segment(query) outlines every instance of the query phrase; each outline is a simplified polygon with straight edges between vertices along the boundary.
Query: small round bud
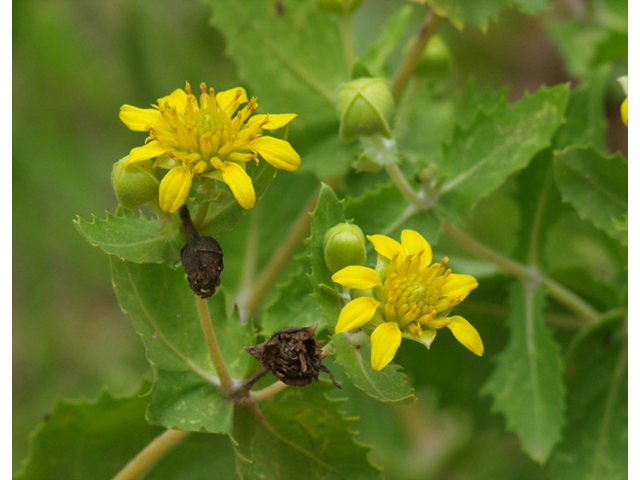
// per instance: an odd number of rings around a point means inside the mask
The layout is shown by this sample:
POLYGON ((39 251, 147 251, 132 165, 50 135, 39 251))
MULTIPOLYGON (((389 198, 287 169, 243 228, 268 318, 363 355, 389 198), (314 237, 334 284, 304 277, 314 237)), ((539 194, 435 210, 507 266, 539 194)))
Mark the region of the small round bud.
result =
POLYGON ((367 136, 380 135, 387 138, 391 138, 390 124, 394 114, 394 103, 392 94, 386 80, 379 78, 360 78, 338 86, 337 105, 337 112, 340 122, 340 136, 343 141, 347 142, 355 140, 361 136, 367 136))
POLYGON ((359 7, 363 0, 316 0, 316 4, 319 10, 326 13, 343 14, 351 14, 359 7))
POLYGON ((134 209, 151 200, 158 196, 159 188, 159 182, 152 167, 152 161, 148 160, 143 162, 138 162, 125 167, 124 162, 126 157, 114 163, 112 170, 111 182, 119 202, 124 207, 130 209, 134 209))
MULTIPOLYGON (((436 79, 440 80, 445 78, 449 75, 451 67, 451 55, 448 47, 441 37, 435 35, 430 39, 425 48, 418 64, 414 72, 416 76, 429 79, 436 79)), ((413 44, 412 40, 405 46, 405 53, 408 52, 413 44)))
POLYGON ((334 272, 350 265, 363 265, 366 261, 365 238, 362 231, 357 225, 345 223, 341 223, 336 225, 326 232, 323 242, 324 253, 327 266, 334 272))

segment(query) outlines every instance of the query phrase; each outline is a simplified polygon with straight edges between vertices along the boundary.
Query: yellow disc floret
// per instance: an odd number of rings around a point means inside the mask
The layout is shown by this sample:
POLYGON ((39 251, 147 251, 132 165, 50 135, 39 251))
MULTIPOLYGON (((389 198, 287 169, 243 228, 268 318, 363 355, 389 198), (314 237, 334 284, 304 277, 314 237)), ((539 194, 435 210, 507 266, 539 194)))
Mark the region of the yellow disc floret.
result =
POLYGON ((150 109, 142 109, 128 105, 121 107, 120 118, 131 130, 150 132, 145 145, 132 149, 124 164, 129 164, 157 157, 156 168, 169 168, 170 172, 163 179, 160 187, 159 202, 162 209, 173 213, 185 202, 194 176, 203 175, 226 183, 241 206, 246 209, 252 208, 256 200, 252 182, 245 170, 247 161, 258 161, 258 155, 276 168, 293 171, 300 165, 300 157, 287 141, 263 135, 263 129, 275 130, 287 125, 297 114, 267 115, 252 115, 258 106, 256 98, 248 99, 245 90, 240 87, 217 93, 202 83, 199 103, 187 82, 185 90, 177 89, 168 96, 158 99, 158 103, 150 109))

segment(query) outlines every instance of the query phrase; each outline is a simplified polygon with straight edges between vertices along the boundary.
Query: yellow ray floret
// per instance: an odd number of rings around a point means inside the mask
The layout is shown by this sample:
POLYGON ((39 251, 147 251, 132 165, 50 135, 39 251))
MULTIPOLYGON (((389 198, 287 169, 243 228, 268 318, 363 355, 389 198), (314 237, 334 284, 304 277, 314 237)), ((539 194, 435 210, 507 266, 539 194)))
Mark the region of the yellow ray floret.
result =
POLYGON ((149 132, 145 145, 132 149, 126 161, 127 165, 155 158, 163 158, 163 162, 156 162, 156 168, 170 168, 169 172, 162 180, 159 193, 159 202, 162 209, 173 213, 186 201, 194 176, 202 176, 226 182, 239 204, 246 210, 254 207, 256 199, 252 180, 245 170, 245 163, 257 160, 259 156, 276 168, 294 172, 301 163, 301 158, 287 141, 263 135, 263 130, 274 130, 285 127, 297 114, 261 115, 251 116, 258 106, 255 98, 249 100, 245 90, 239 87, 216 93, 204 84, 200 85, 201 93, 198 101, 187 82, 185 90, 177 89, 167 96, 158 99, 157 104, 148 109, 125 105, 121 107, 120 118, 126 126, 135 131, 149 132))

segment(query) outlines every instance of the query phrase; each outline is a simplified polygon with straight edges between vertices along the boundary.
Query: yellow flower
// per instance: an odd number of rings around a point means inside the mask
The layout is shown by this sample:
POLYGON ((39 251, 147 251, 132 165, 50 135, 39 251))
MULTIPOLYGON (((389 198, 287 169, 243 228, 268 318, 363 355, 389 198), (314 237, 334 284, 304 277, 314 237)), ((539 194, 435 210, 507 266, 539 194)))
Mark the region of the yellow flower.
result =
POLYGON ((484 351, 483 343, 477 331, 467 320, 460 316, 447 317, 452 308, 459 303, 479 284, 471 275, 455 274, 445 267, 448 257, 437 263, 432 263, 432 252, 429 243, 418 233, 412 230, 402 230, 401 243, 383 235, 366 236, 379 254, 377 270, 361 266, 347 266, 333 275, 332 280, 346 287, 372 293, 351 300, 341 311, 335 330, 335 334, 359 328, 370 322, 377 325, 371 336, 371 363, 374 370, 381 370, 393 359, 403 337, 418 341, 429 347, 435 338, 437 328, 448 327, 459 342, 480 357, 484 351))
POLYGON ((622 104, 621 107, 621 117, 624 124, 628 127, 628 98, 626 98, 622 104))
POLYGON ((185 202, 191 187, 194 175, 221 181, 227 184, 238 202, 245 209, 253 208, 256 200, 252 180, 246 172, 246 163, 253 160, 258 161, 258 155, 276 168, 295 172, 300 164, 300 157, 287 141, 268 136, 262 136, 263 129, 276 130, 288 124, 297 114, 263 115, 250 116, 258 106, 255 97, 248 101, 246 91, 239 87, 215 94, 212 87, 208 92, 205 83, 200 84, 201 92, 199 105, 187 82, 185 90, 177 89, 168 96, 161 98, 149 110, 126 105, 121 107, 120 118, 130 130, 150 132, 144 146, 133 148, 125 161, 125 166, 157 157, 154 167, 171 169, 160 184, 159 203, 163 211, 174 212, 185 202), (246 103, 244 107, 238 111, 239 107, 246 103))

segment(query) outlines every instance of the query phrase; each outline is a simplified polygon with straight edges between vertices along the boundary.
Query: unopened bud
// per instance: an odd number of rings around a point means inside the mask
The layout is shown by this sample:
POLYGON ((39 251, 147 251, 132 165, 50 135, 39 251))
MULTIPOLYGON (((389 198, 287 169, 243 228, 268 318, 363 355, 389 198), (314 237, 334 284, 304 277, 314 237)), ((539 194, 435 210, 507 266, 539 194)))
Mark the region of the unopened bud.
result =
POLYGON ((390 124, 394 114, 394 101, 389 87, 385 79, 379 78, 360 78, 338 86, 337 107, 337 112, 340 122, 340 136, 343 141, 347 142, 355 140, 361 136, 368 136, 379 135, 390 138, 391 134, 390 124))
POLYGON ((213 295, 220 284, 220 275, 224 267, 223 262, 223 253, 219 244, 214 238, 200 235, 191 222, 190 214, 186 205, 182 205, 179 210, 181 218, 183 222, 189 238, 188 242, 182 249, 180 253, 182 263, 189 280, 190 288, 198 295, 203 298, 207 298, 213 295))
MULTIPOLYGON (((451 55, 448 47, 439 35, 434 35, 428 42, 422 53, 420 60, 414 72, 415 76, 431 79, 444 79, 449 75, 451 67, 451 55)), ((412 40, 405 46, 405 52, 408 52, 413 44, 412 40)))
POLYGON ((152 160, 134 163, 125 167, 124 163, 127 157, 126 157, 113 164, 111 176, 111 182, 119 202, 124 207, 130 209, 134 209, 151 200, 158 196, 159 188, 159 182, 152 167, 152 160))
POLYGON ((296 327, 285 328, 273 334, 269 339, 262 343, 251 347, 244 347, 246 351, 259 361, 266 369, 271 370, 280 381, 290 386, 306 386, 314 380, 318 381, 320 371, 328 373, 335 386, 341 389, 340 385, 336 382, 331 372, 321 363, 324 357, 321 347, 323 342, 315 337, 316 326, 304 328, 296 327))
POLYGON ((319 9, 320 10, 326 13, 343 14, 348 14, 352 13, 359 7, 363 0, 316 0, 316 4, 319 9))
POLYGON ((357 225, 346 223, 340 223, 328 230, 325 235, 323 241, 323 245, 325 260, 328 267, 334 272, 350 265, 363 265, 366 260, 365 238, 363 232, 357 225))

